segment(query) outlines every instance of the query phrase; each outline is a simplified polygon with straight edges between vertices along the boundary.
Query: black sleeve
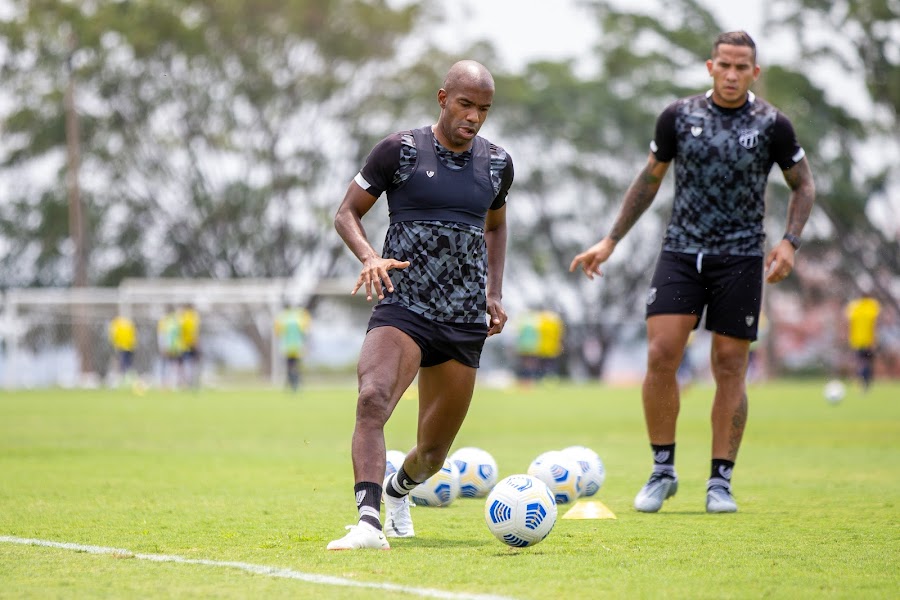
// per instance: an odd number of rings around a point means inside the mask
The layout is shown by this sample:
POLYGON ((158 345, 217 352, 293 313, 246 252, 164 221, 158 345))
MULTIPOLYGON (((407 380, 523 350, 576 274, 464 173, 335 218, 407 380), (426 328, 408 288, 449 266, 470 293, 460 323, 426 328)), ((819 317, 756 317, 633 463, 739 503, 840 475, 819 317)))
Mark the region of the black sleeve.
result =
POLYGON ((676 117, 675 102, 664 109, 657 119, 656 125, 655 136, 651 144, 651 150, 656 158, 661 162, 670 162, 676 155, 677 146, 676 123, 676 117))
POLYGON ((501 173, 501 180, 498 193, 490 207, 491 210, 495 210, 500 208, 505 204, 508 193, 514 179, 514 170, 512 158, 507 152, 506 155, 506 163, 501 173))
POLYGON ((780 167, 783 170, 789 169, 800 161, 805 156, 805 152, 797 140, 792 124, 789 119, 780 112, 778 112, 776 118, 772 138, 771 154, 772 158, 780 167))
POLYGON ((381 140, 370 152, 363 167, 355 179, 360 186, 373 196, 378 197, 390 187, 395 175, 399 168, 401 153, 401 139, 403 131, 388 136, 381 140))

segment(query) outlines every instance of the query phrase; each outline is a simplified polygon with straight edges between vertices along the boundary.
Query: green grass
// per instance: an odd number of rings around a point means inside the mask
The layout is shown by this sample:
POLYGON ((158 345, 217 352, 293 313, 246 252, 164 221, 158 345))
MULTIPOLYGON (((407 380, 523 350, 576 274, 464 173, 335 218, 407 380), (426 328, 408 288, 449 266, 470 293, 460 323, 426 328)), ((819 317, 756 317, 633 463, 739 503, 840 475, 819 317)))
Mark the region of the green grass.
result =
MULTIPOLYGON (((842 404, 832 407, 822 399, 822 384, 783 382, 751 387, 749 424, 733 480, 740 511, 737 515, 708 515, 703 511, 709 464, 710 388, 694 387, 684 397, 678 435, 679 493, 656 515, 639 514, 630 505, 649 472, 651 460, 637 390, 565 385, 522 391, 479 390, 456 445, 482 446, 495 456, 502 476, 524 471, 539 452, 577 444, 597 450, 609 474, 597 497, 617 515, 617 520, 559 520, 547 540, 532 548, 511 550, 492 538, 483 521, 483 500, 462 499, 445 509, 413 508, 417 538, 392 541, 392 552, 326 552, 323 547, 356 520, 349 450, 355 407, 354 389, 312 389, 297 397, 274 391, 175 393, 152 391, 141 397, 112 390, 0 392, 0 535, 119 548, 132 552, 250 563, 354 581, 437 589, 456 594, 493 594, 517 598, 894 598, 900 593, 900 384, 880 382, 867 397, 852 390, 842 404)), ((379 589, 340 587, 204 565, 167 563, 0 542, 0 598, 354 598, 415 597, 379 589)), ((403 399, 386 430, 388 447, 405 450, 413 445, 416 402, 403 399)))

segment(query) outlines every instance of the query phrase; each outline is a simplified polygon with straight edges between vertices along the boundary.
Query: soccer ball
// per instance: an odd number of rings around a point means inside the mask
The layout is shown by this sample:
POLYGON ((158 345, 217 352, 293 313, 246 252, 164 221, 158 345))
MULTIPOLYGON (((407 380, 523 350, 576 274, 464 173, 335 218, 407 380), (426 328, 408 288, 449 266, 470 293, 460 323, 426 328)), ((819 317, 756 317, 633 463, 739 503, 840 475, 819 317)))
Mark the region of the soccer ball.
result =
POLYGON ((388 450, 386 453, 385 478, 392 474, 397 472, 402 466, 406 455, 402 451, 396 450, 388 450))
POLYGON ((443 466, 439 471, 417 486, 410 494, 411 501, 418 506, 440 507, 449 506, 460 494, 460 484, 459 469, 451 460, 445 459, 443 466))
POLYGON ((561 451, 552 450, 539 455, 531 464, 528 469, 527 474, 536 477, 545 483, 554 495, 557 503, 564 504, 575 501, 583 492, 583 480, 581 467, 576 461, 561 451))
POLYGON ((846 387, 842 381, 836 379, 827 382, 824 387, 823 392, 825 398, 829 403, 834 404, 840 403, 846 394, 846 387))
POLYGON ((526 474, 515 474, 507 477, 498 482, 488 496, 485 505, 485 520, 489 530, 499 540, 512 547, 525 547, 534 545, 546 538, 555 524, 557 516, 557 506, 553 493, 540 479, 526 474))
POLYGON ((450 456, 450 461, 456 464, 459 471, 460 481, 460 495, 467 498, 482 497, 486 496, 497 482, 498 470, 496 462, 490 453, 482 449, 474 447, 465 447, 457 450, 450 456))
POLYGON ((591 449, 583 446, 571 446, 562 450, 562 452, 575 460, 581 468, 582 474, 582 483, 583 489, 582 496, 590 497, 596 494, 602 486, 605 480, 606 475, 604 465, 601 459, 597 453, 591 449))

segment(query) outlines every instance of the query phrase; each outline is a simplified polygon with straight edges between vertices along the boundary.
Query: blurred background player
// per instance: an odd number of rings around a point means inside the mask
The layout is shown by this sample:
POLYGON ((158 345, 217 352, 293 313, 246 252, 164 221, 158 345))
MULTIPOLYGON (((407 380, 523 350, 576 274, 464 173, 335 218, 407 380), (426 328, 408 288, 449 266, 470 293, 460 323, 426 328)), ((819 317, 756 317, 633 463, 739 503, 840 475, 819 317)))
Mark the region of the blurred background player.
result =
POLYGON ((539 355, 540 335, 537 311, 528 310, 517 318, 517 326, 515 347, 517 379, 520 385, 529 386, 536 382, 539 378, 540 372, 540 360, 539 355))
POLYGON ((184 385, 196 390, 199 386, 200 380, 200 351, 199 347, 200 327, 200 316, 193 304, 185 304, 178 313, 179 329, 181 340, 180 372, 184 385))
POLYGON ((558 378, 560 373, 560 358, 563 352, 565 328, 563 320, 560 314, 551 310, 543 310, 538 313, 537 321, 538 337, 538 344, 537 353, 539 361, 539 379, 542 380, 548 377, 558 378))
POLYGON ((183 350, 180 320, 173 306, 167 306, 164 314, 157 322, 157 342, 160 359, 160 379, 161 387, 171 389, 177 389, 181 380, 180 366, 183 350))
POLYGON ((880 303, 874 298, 869 295, 865 295, 852 301, 846 306, 845 313, 848 323, 848 342, 856 357, 857 367, 856 373, 864 392, 869 390, 874 377, 874 364, 877 341, 877 321, 881 310, 880 303))
POLYGON ((287 383, 292 391, 297 392, 301 383, 302 361, 306 348, 307 333, 311 322, 310 313, 304 308, 287 304, 277 317, 275 323, 275 333, 277 337, 280 352, 286 364, 287 383))
POLYGON ((118 315, 109 323, 108 332, 108 337, 116 356, 117 371, 115 380, 115 384, 124 383, 129 383, 133 375, 132 371, 134 352, 137 342, 137 331, 134 322, 129 318, 123 315, 118 315))
POLYGON ((543 380, 549 376, 554 377, 559 376, 560 366, 559 361, 563 350, 564 326, 562 317, 553 310, 528 310, 517 319, 516 356, 517 377, 520 384, 527 386, 543 380))

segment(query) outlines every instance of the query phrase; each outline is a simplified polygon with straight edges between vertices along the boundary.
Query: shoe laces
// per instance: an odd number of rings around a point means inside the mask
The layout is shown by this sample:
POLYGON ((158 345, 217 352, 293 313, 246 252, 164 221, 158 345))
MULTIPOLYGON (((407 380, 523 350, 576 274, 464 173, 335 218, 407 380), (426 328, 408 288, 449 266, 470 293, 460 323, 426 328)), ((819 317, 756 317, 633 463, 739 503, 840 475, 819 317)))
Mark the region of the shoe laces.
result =
POLYGON ((707 491, 709 493, 720 493, 733 498, 734 496, 729 488, 725 486, 720 484, 716 484, 709 487, 707 491))
POLYGON ((653 472, 648 480, 648 484, 652 484, 657 483, 665 479, 675 481, 675 475, 670 473, 659 471, 661 472, 653 472))

